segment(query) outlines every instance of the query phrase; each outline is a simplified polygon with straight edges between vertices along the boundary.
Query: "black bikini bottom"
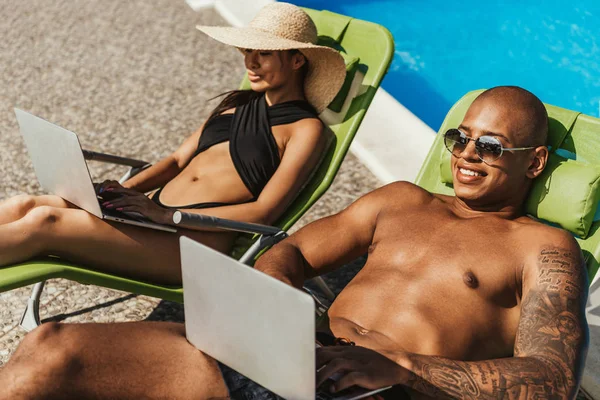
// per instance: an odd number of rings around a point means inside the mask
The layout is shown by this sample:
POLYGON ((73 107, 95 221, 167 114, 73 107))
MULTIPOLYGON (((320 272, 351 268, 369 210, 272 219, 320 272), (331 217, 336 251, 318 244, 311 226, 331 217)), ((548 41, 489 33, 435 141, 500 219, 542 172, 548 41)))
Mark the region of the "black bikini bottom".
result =
POLYGON ((188 205, 178 206, 169 206, 165 205, 161 202, 159 198, 163 188, 161 188, 152 195, 151 200, 155 202, 158 205, 164 208, 171 209, 199 209, 217 207, 237 204, 235 203, 229 203, 209 202, 192 204, 188 205))

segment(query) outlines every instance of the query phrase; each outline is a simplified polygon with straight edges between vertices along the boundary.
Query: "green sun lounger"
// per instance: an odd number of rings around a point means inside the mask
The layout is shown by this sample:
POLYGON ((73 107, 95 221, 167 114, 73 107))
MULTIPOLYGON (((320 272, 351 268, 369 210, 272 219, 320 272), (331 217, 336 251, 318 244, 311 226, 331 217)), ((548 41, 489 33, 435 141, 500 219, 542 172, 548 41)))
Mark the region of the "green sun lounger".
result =
MULTIPOLYGON (((597 274, 600 257, 600 221, 595 215, 600 196, 600 119, 562 108, 545 104, 549 117, 549 139, 550 153, 548 165, 543 174, 534 182, 526 204, 526 213, 551 225, 563 227, 575 236, 583 251, 591 284, 597 274)), ((483 90, 476 90, 468 93, 453 106, 447 115, 416 179, 415 183, 432 192, 453 195, 450 161, 451 155, 445 148, 443 140, 443 133, 450 128, 458 127, 471 103, 483 90)))
MULTIPOLYGON (((251 265, 260 251, 285 237, 285 232, 321 197, 331 184, 344 158, 368 108, 391 62, 394 51, 393 39, 388 30, 379 25, 326 11, 305 9, 314 20, 318 30, 320 44, 331 46, 339 50, 346 60, 347 76, 343 88, 321 117, 335 134, 335 139, 321 164, 305 188, 273 227, 245 224, 212 218, 201 219, 200 225, 216 226, 246 232, 239 237, 231 256, 251 265)), ((39 300, 45 279, 63 278, 86 284, 92 284, 179 302, 183 301, 182 288, 159 285, 100 272, 54 258, 43 258, 0 269, 0 292, 36 283, 20 325, 29 330, 39 325, 39 300)), ((86 151, 86 159, 127 165, 133 168, 123 179, 127 178, 149 166, 146 162, 99 153, 86 151)), ((191 215, 182 213, 183 220, 199 220, 191 215)), ((248 87, 245 79, 241 87, 248 87)))

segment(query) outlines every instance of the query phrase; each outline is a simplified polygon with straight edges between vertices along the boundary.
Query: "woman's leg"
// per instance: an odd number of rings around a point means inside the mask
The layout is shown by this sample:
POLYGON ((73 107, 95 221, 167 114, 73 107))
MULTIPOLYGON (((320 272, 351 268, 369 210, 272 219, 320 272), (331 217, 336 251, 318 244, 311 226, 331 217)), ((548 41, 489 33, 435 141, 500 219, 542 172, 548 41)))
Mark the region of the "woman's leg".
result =
POLYGON ((228 398, 228 393, 216 362, 187 342, 183 324, 160 322, 138 322, 113 324, 68 324, 48 323, 44 324, 27 335, 9 362, 0 372, 0 400, 54 399, 205 399, 228 398))
MULTIPOLYGON (((98 218, 81 209, 71 208, 60 208, 44 205, 32 209, 22 218, 8 224, 0 225, 0 267, 24 261, 37 256, 53 255, 103 271, 162 284, 181 284, 181 277, 179 242, 179 234, 170 233, 118 223, 109 223, 98 218)), ((188 231, 180 232, 219 251, 228 251, 232 242, 232 235, 227 233, 188 231)))
POLYGON ((24 194, 22 195, 18 195, 0 202, 0 225, 11 223, 23 218, 33 208, 46 205, 58 208, 77 208, 73 204, 55 195, 48 195, 36 196, 24 194))

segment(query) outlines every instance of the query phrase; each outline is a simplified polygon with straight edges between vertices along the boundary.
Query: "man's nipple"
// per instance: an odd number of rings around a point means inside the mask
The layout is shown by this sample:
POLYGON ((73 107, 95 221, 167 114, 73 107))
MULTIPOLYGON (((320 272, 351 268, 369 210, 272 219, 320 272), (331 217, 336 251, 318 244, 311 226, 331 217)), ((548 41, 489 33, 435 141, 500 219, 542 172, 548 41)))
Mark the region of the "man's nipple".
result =
POLYGON ((473 272, 469 271, 468 271, 463 274, 463 280, 466 285, 471 288, 476 289, 479 285, 478 279, 477 278, 473 272))

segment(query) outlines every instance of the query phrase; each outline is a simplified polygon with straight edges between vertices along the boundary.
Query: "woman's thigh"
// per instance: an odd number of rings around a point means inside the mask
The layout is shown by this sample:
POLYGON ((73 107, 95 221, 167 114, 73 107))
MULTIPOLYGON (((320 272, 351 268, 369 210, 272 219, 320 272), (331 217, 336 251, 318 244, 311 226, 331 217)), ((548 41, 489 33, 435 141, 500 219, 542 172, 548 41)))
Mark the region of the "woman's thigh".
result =
POLYGON ((44 206, 51 206, 57 208, 77 208, 76 206, 58 196, 52 195, 45 195, 37 196, 25 194, 21 194, 10 198, 0 202, 0 225, 10 223, 22 218, 35 207, 44 206))
MULTIPOLYGON (((227 391, 216 362, 187 342, 183 324, 160 322, 137 322, 112 324, 45 324, 28 335, 7 366, 8 373, 31 375, 34 381, 37 374, 41 385, 44 380, 52 381, 59 392, 69 398, 170 399, 199 399, 227 397, 227 391)), ((42 397, 52 397, 52 393, 43 392, 48 389, 41 387, 42 397)))
MULTIPOLYGON (((83 210, 74 208, 57 208, 49 206, 41 206, 33 209, 23 218, 13 223, 0 226, 0 253, 0 264, 4 265, 21 261, 40 255, 53 255, 103 271, 142 280, 165 284, 181 284, 181 276, 179 242, 180 233, 171 233, 119 223, 107 222, 96 217, 83 210)), ((227 251, 231 240, 230 234, 204 232, 184 231, 186 235, 220 251, 227 251)))

